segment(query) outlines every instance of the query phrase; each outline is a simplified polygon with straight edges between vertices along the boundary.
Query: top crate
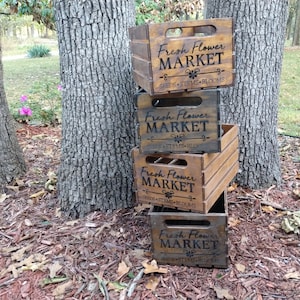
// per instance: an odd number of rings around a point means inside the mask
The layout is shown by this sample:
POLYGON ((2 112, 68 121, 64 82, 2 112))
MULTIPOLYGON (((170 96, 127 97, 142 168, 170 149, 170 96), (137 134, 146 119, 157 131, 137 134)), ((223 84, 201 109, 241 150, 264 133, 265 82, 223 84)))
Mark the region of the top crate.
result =
POLYGON ((132 58, 133 75, 136 83, 151 95, 162 94, 170 92, 177 92, 188 91, 232 85, 234 81, 233 36, 233 18, 226 18, 224 19, 211 19, 192 21, 175 22, 156 24, 148 24, 135 27, 129 29, 132 58))

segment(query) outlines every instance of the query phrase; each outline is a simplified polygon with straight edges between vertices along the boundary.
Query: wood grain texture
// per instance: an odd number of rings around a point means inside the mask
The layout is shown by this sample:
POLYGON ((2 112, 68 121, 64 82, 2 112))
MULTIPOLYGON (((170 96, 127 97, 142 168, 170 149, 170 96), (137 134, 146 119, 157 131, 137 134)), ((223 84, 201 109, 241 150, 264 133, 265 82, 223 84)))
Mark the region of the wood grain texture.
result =
POLYGON ((233 22, 231 18, 225 19, 215 19, 191 21, 162 23, 163 24, 151 24, 139 26, 130 29, 131 46, 133 67, 133 72, 136 83, 147 90, 151 95, 172 92, 197 90, 198 89, 232 85, 234 80, 234 67, 233 22), (144 82, 139 77, 143 77, 152 83, 150 88, 143 86, 144 82), (151 72, 143 67, 145 59, 150 62, 151 72))
POLYGON ((139 146, 142 153, 208 153, 220 151, 220 136, 221 126, 219 120, 219 91, 215 90, 209 91, 197 91, 186 93, 174 93, 157 96, 151 96, 146 93, 141 93, 136 95, 137 109, 138 133, 140 140, 139 146))
POLYGON ((202 213, 207 213, 214 204, 220 195, 227 187, 238 171, 238 151, 237 134, 237 126, 233 125, 227 125, 223 127, 224 133, 221 139, 222 151, 218 153, 190 154, 141 154, 138 147, 134 148, 132 152, 134 163, 134 171, 136 195, 138 203, 148 203, 161 206, 202 213))

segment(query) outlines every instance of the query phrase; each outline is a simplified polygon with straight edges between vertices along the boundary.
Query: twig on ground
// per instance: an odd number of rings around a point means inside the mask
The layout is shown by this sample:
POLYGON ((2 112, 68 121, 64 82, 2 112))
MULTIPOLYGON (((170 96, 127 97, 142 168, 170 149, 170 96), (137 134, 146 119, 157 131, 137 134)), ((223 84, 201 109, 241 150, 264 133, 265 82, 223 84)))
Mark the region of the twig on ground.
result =
POLYGON ((129 285, 127 296, 130 297, 131 297, 139 280, 141 279, 144 273, 144 269, 141 269, 137 276, 134 278, 130 286, 129 285))

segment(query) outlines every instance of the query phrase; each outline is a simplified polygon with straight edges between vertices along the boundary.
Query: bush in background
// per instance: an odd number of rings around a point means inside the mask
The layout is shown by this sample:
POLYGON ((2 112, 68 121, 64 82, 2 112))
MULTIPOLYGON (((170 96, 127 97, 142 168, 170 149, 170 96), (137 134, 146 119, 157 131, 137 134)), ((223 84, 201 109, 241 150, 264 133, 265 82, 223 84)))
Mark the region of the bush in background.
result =
POLYGON ((27 52, 28 56, 28 57, 32 58, 41 57, 45 57, 50 55, 50 48, 44 45, 35 45, 30 48, 29 48, 27 52))

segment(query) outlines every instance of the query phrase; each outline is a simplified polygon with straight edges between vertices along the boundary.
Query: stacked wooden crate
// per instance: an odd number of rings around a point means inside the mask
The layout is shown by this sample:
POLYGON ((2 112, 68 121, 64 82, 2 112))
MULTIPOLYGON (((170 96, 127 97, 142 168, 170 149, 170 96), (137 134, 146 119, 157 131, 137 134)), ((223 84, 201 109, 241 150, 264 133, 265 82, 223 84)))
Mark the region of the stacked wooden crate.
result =
POLYGON ((134 165, 134 172, 137 202, 150 203, 152 207, 149 212, 151 228, 153 257, 160 263, 194 266, 226 268, 228 263, 227 232, 227 187, 238 171, 238 129, 236 125, 220 123, 219 87, 232 85, 234 80, 233 37, 233 28, 232 19, 210 19, 205 20, 143 25, 129 29, 131 44, 134 81, 143 89, 136 94, 136 101, 138 125, 139 145, 132 150, 134 165))

